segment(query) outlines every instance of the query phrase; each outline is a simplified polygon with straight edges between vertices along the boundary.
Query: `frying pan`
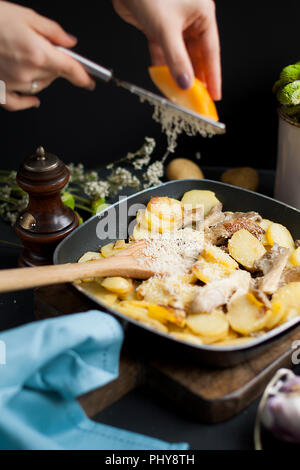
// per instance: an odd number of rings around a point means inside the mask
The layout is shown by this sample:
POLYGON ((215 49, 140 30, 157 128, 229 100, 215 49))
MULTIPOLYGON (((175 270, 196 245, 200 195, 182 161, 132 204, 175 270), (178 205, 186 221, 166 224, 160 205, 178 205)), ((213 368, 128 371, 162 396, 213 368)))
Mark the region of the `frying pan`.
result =
MULTIPOLYGON (((90 219, 65 239, 57 248, 54 255, 54 264, 76 262, 86 251, 98 251, 100 247, 118 239, 126 239, 128 235, 128 228, 133 223, 137 211, 141 205, 146 206, 152 197, 168 196, 179 200, 188 191, 195 189, 213 191, 223 204, 226 211, 257 211, 265 218, 278 222, 288 227, 295 239, 300 239, 300 211, 296 209, 265 196, 246 190, 225 184, 208 180, 181 180, 167 183, 155 188, 148 189, 122 200, 110 207, 105 211, 90 219), (103 223, 107 219, 111 229, 116 230, 112 238, 99 239, 99 222, 103 223)), ((185 342, 179 342, 166 334, 155 331, 105 305, 85 292, 79 284, 73 286, 98 305, 101 309, 110 313, 119 319, 126 327, 130 326, 128 333, 135 348, 141 355, 151 352, 151 356, 168 355, 174 360, 179 360, 187 355, 192 356, 199 364, 203 364, 220 367, 226 367, 240 363, 260 353, 264 350, 272 346, 300 323, 300 317, 285 324, 244 345, 228 347, 221 347, 202 345, 198 346, 185 342)))

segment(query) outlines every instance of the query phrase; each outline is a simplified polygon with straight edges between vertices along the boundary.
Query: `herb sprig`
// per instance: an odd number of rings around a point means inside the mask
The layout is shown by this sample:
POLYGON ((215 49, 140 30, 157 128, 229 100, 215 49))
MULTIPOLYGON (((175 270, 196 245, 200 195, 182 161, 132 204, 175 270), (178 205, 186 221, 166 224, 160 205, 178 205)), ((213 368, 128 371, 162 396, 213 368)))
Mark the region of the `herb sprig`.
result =
MULTIPOLYGON (((109 201, 124 190, 130 188, 137 191, 161 184, 164 173, 164 165, 167 155, 158 161, 152 161, 154 151, 156 144, 153 138, 146 137, 143 145, 140 149, 133 153, 129 153, 123 158, 105 167, 98 172, 94 171, 86 170, 83 164, 69 164, 70 178, 69 183, 62 193, 62 199, 64 204, 77 212, 81 223, 87 218, 100 212, 106 208, 109 201)), ((10 171, 0 170, 0 217, 4 220, 12 225, 16 222, 18 215, 27 207, 28 201, 28 195, 16 184, 16 171, 10 171)))

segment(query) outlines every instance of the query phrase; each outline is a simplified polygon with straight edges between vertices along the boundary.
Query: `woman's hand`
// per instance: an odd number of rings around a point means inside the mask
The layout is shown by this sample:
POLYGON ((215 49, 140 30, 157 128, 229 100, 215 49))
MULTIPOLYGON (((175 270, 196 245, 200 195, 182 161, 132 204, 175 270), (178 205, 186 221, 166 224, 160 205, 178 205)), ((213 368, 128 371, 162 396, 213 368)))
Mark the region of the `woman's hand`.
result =
POLYGON ((10 111, 14 111, 40 106, 40 100, 31 94, 40 92, 58 77, 63 77, 75 85, 89 89, 94 89, 94 82, 79 63, 62 52, 56 49, 55 45, 71 48, 76 44, 77 40, 65 32, 57 23, 42 16, 29 9, 18 6, 4 1, 0 1, 0 80, 4 81, 6 86, 6 104, 2 106, 10 111))
POLYGON ((221 74, 219 38, 215 12, 215 3, 211 0, 112 0, 116 11, 125 21, 132 24, 144 32, 148 39, 151 56, 154 65, 168 64, 173 76, 181 88, 186 89, 190 87, 195 75, 206 84, 211 95, 214 100, 221 100, 221 74))

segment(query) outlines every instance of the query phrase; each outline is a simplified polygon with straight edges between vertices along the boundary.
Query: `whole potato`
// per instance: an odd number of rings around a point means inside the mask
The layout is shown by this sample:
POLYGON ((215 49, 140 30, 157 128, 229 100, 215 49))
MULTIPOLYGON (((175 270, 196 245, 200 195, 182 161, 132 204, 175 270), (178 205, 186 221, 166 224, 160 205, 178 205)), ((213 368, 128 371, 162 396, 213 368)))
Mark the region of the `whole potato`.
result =
POLYGON ((234 168, 224 172, 221 178, 222 182, 254 191, 257 191, 259 187, 259 175, 257 171, 253 168, 249 167, 242 167, 238 168, 234 168))
POLYGON ((203 173, 199 166, 191 160, 182 158, 172 160, 167 167, 166 172, 167 179, 171 181, 173 180, 192 179, 204 179, 203 173))

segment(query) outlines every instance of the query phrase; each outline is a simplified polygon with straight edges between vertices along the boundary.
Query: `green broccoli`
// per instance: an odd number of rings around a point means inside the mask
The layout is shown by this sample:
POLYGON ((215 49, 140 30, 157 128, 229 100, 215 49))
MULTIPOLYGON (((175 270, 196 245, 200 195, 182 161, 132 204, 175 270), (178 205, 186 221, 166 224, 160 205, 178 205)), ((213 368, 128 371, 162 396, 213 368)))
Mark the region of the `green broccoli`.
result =
POLYGON ((299 105, 300 103, 300 80, 297 80, 293 82, 286 85, 277 92, 277 98, 281 105, 299 105))
POLYGON ((300 64, 299 62, 295 64, 287 66, 283 69, 280 75, 280 80, 284 81, 286 83, 285 84, 293 82, 297 80, 300 80, 300 64))
POLYGON ((277 94, 280 89, 286 85, 300 79, 300 61, 295 64, 286 66, 282 71, 280 74, 280 77, 278 81, 274 84, 273 89, 273 93, 277 94))

